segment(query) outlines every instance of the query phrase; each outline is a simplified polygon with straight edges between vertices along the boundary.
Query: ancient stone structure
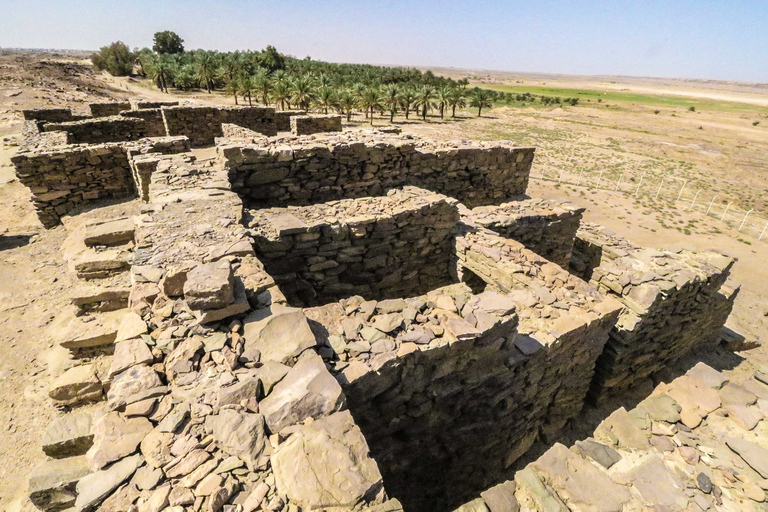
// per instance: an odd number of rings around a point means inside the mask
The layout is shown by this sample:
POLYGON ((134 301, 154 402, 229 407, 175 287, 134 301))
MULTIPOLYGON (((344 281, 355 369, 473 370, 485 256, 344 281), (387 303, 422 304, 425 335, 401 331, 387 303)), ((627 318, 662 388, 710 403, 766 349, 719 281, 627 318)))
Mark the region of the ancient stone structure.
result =
POLYGON ((338 132, 342 131, 341 115, 332 115, 294 115, 290 117, 290 129, 292 134, 297 136, 304 135, 309 135, 324 132, 338 132))
MULTIPOLYGON (((52 322, 50 334, 73 364, 53 375, 48 396, 67 411, 52 423, 42 443, 48 459, 29 476, 30 499, 42 510, 270 511, 399 512, 406 510, 447 511, 483 493, 462 510, 517 510, 518 500, 532 510, 562 510, 588 501, 593 510, 619 510, 638 496, 650 503, 662 487, 653 478, 666 474, 655 454, 620 486, 578 452, 558 446, 510 482, 510 468, 536 441, 549 442, 593 399, 637 385, 671 358, 715 342, 736 294, 724 285, 732 260, 712 253, 666 252, 647 249, 596 250, 594 240, 581 244, 589 225, 575 234, 583 210, 524 198, 534 150, 505 143, 442 144, 392 132, 354 131, 323 135, 274 137, 275 119, 269 109, 162 106, 165 132, 185 135, 97 145, 62 145, 61 131, 38 133, 36 120, 28 120, 29 144, 13 159, 20 179, 31 188, 42 221, 49 226, 62 221, 67 235, 60 254, 82 285, 71 292, 72 306, 52 322), (127 201, 68 216, 75 208, 118 195, 127 201), (592 279, 588 282, 566 271, 568 258, 592 279), (189 148, 217 141, 216 157, 189 148)), ((696 445, 690 434, 712 410, 706 385, 688 382, 678 389, 674 384, 643 414, 611 416, 595 435, 598 441, 578 445, 597 462, 625 457, 621 450, 696 445)), ((753 427, 762 418, 749 395, 768 397, 756 380, 740 389, 721 387, 723 418, 753 427)), ((726 444, 754 468, 763 462, 753 446, 738 440, 726 444)), ((669 510, 684 502, 670 490, 661 500, 669 510)), ((698 368, 696 379, 715 382, 712 372, 698 368)), ((684 492, 687 502, 705 503, 694 494, 684 492)))
POLYGON ((600 424, 590 438, 577 442, 569 448, 558 443, 508 480, 479 493, 479 497, 458 508, 455 512, 491 512, 525 510, 567 511, 572 510, 646 510, 649 503, 659 510, 711 510, 756 511, 764 509, 768 454, 763 441, 768 430, 764 418, 768 410, 768 377, 759 372, 736 384, 704 363, 699 363, 686 374, 667 384, 661 384, 633 410, 618 409, 600 424))
POLYGON ((126 118, 121 116, 108 117, 89 119, 60 123, 47 123, 44 127, 44 131, 63 131, 67 133, 67 139, 69 144, 96 144, 110 142, 117 142, 138 140, 146 136, 145 122, 141 119, 126 118))
POLYGON ((477 207, 467 213, 475 223, 521 243, 527 248, 568 270, 571 259, 571 253, 584 208, 576 208, 566 204, 558 204, 552 201, 522 198, 522 199, 497 206, 477 207))
POLYGON ((291 131, 291 116, 303 116, 307 114, 307 111, 303 110, 285 110, 283 111, 276 111, 275 114, 276 127, 279 132, 286 132, 291 131))
POLYGON ((93 103, 89 104, 89 107, 92 117, 105 117, 119 115, 120 112, 130 110, 131 106, 130 102, 102 102, 100 103, 93 103))
POLYGON ((455 148, 396 134, 380 134, 374 137, 343 134, 281 140, 264 145, 223 144, 218 146, 219 157, 227 170, 234 191, 258 207, 314 204, 340 199, 384 195, 387 190, 408 185, 417 186, 455 198, 468 206, 495 204, 525 192, 534 152, 534 148, 521 148, 501 143, 483 143, 455 148))
POLYGON ((174 106, 170 107, 161 107, 167 135, 186 135, 194 146, 212 145, 216 137, 223 137, 221 125, 225 123, 230 123, 270 136, 276 135, 277 131, 275 121, 273 108, 259 107, 213 107, 191 106, 174 106))
POLYGON ((54 123, 59 122, 67 122, 76 120, 76 116, 74 116, 69 108, 39 108, 35 109, 22 110, 21 112, 25 120, 32 120, 46 123, 50 122, 54 123))
POLYGON ((146 137, 165 137, 167 134, 163 118, 160 108, 147 108, 145 109, 141 109, 121 111, 119 115, 124 117, 140 119, 144 120, 144 133, 146 137))
POLYGON ((406 187, 381 198, 352 199, 304 207, 276 208, 252 211, 250 227, 254 229, 257 254, 269 273, 274 277, 292 305, 323 304, 353 295, 362 295, 368 298, 395 298, 423 293, 451 282, 453 231, 458 219, 458 211, 454 203, 444 196, 412 187, 406 187))
POLYGON ((132 99, 130 102, 132 110, 157 109, 164 107, 170 107, 179 105, 179 101, 152 101, 140 100, 132 99))

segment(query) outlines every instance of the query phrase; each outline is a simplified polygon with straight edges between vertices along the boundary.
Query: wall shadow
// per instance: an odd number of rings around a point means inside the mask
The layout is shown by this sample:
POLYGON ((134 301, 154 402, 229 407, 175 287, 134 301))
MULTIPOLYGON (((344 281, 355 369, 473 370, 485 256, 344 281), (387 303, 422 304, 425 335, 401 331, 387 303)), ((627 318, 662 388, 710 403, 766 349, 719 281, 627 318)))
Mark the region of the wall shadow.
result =
POLYGON ((8 250, 18 248, 26 245, 30 243, 30 240, 34 234, 24 234, 22 235, 0 235, 0 251, 8 250))

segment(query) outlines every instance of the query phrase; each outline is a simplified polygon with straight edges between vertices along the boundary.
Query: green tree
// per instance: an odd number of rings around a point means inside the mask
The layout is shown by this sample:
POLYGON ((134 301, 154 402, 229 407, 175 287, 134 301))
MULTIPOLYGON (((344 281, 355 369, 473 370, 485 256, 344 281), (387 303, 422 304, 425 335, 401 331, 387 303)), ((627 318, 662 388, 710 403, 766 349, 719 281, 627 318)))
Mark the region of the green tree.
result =
POLYGON ((270 93, 273 88, 273 84, 269 77, 264 70, 259 70, 253 78, 254 84, 256 91, 260 94, 262 103, 263 104, 268 106, 270 93))
POLYGON ((485 89, 475 88, 470 96, 470 106, 478 109, 478 117, 480 117, 482 112, 482 108, 491 108, 493 104, 491 92, 485 89))
POLYGON ((157 86, 161 91, 168 92, 168 84, 172 82, 177 66, 172 56, 168 55, 162 55, 153 59, 148 65, 147 69, 149 78, 153 80, 157 86))
POLYGON ((465 97, 464 90, 459 88, 453 88, 448 98, 448 106, 450 106, 452 110, 452 117, 455 118, 456 116, 455 112, 457 107, 462 108, 466 105, 466 101, 465 97))
POLYGON ((352 90, 348 89, 343 89, 337 96, 338 105, 341 110, 346 116, 347 122, 351 121, 351 117, 353 110, 358 104, 358 100, 355 94, 352 90))
POLYGON ((416 93, 416 104, 421 110, 422 119, 426 121, 427 110, 432 108, 434 105, 434 101, 435 91, 433 87, 427 85, 423 85, 416 93))
POLYGON ((265 68, 270 72, 282 69, 285 69, 285 58, 274 48, 276 47, 270 45, 262 52, 260 65, 265 68))
POLYGON ((271 96, 276 106, 279 102, 281 110, 285 110, 286 102, 288 102, 290 107, 291 91, 290 86, 288 82, 284 80, 275 82, 272 91, 271 96))
POLYGON ((101 48, 98 52, 91 55, 91 60, 95 68, 99 70, 105 70, 113 76, 126 76, 132 73, 135 59, 134 55, 125 43, 120 41, 116 41, 107 46, 101 48))
POLYGON ((409 117, 409 113, 412 108, 414 108, 416 100, 416 95, 414 90, 410 87, 405 87, 402 91, 400 95, 400 103, 405 113, 406 121, 409 117))
POLYGON ((195 56, 195 62, 196 72, 199 80, 209 93, 211 93, 215 85, 217 74, 218 65, 216 56, 213 52, 207 51, 200 51, 195 56))
POLYGON ((315 99, 316 95, 314 89, 314 81, 312 75, 308 74, 296 77, 291 83, 291 99, 293 103, 303 110, 309 110, 310 105, 315 99))
POLYGON ((390 115, 390 123, 392 123, 396 112, 400 103, 400 87, 396 84, 386 84, 383 89, 383 97, 385 106, 388 107, 390 115))
POLYGON ((316 96, 316 101, 320 108, 323 108, 324 114, 328 114, 328 109, 334 105, 335 101, 335 95, 333 90, 327 85, 322 85, 317 89, 316 96))
POLYGON ((239 81, 240 86, 239 91, 243 98, 248 100, 249 106, 252 106, 252 96, 255 91, 257 91, 256 84, 253 76, 243 76, 239 81))
POLYGON ((445 86, 438 89, 436 95, 436 101, 439 111, 441 120, 444 118, 444 112, 448 105, 450 100, 451 95, 455 88, 449 86, 445 86))
POLYGON ((233 96, 235 101, 235 104, 238 105, 238 95, 240 92, 240 84, 239 79, 233 78, 226 83, 225 88, 225 92, 233 96))
POLYGON ((370 113, 370 122, 373 126, 373 118, 375 110, 381 108, 381 93, 378 87, 372 86, 366 88, 363 92, 360 99, 361 104, 366 111, 370 113))
POLYGON ((153 49, 156 53, 161 55, 166 54, 179 54, 184 52, 183 39, 174 32, 170 31, 163 31, 154 33, 153 49))

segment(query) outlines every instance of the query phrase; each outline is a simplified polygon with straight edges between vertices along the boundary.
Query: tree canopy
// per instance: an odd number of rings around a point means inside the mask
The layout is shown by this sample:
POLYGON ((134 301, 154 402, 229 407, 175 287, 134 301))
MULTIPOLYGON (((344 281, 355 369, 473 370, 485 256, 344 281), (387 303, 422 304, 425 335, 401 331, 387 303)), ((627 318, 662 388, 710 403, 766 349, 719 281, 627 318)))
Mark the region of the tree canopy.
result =
POLYGON ((154 33, 154 38, 153 51, 159 54, 179 54, 184 53, 183 39, 179 35, 172 31, 162 31, 154 33))
POLYGON ((101 48, 100 51, 91 55, 91 60, 96 69, 101 70, 105 70, 114 76, 126 76, 132 73, 135 59, 134 55, 126 44, 120 41, 116 41, 109 45, 101 48))

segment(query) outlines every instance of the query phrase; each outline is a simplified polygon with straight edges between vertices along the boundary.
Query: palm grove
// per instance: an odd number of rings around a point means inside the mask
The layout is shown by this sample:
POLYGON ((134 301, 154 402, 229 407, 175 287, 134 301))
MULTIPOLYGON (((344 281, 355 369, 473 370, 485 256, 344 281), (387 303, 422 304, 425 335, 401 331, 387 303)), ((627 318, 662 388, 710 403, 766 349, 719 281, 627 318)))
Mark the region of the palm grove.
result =
POLYGON ((91 59, 95 67, 117 76, 131 75, 135 72, 152 80, 160 90, 168 92, 169 88, 185 91, 194 89, 221 90, 234 98, 236 105, 241 101, 251 105, 255 102, 281 109, 316 110, 325 113, 335 111, 344 114, 349 122, 354 111, 362 112, 373 124, 374 114, 387 115, 392 122, 396 114, 408 119, 412 114, 426 120, 428 112, 437 113, 442 120, 446 115, 456 117, 456 110, 469 106, 477 110, 478 115, 498 102, 522 101, 520 96, 478 88, 468 90, 468 79, 455 80, 412 69, 353 64, 338 64, 295 58, 281 54, 271 45, 262 51, 222 52, 202 50, 185 51, 182 39, 172 31, 155 33, 153 47, 132 51, 122 42, 115 42, 92 55, 91 59))

